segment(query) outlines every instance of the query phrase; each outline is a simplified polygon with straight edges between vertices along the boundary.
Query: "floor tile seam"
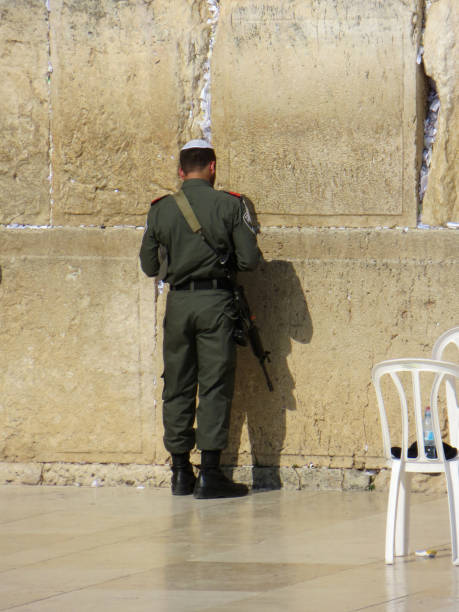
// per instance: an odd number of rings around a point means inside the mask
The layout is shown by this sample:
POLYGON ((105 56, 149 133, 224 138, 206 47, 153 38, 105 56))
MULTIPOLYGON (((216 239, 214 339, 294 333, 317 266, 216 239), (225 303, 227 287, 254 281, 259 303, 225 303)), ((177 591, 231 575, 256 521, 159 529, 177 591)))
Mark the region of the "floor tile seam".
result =
MULTIPOLYGON (((152 569, 156 569, 163 566, 163 564, 161 564, 156 567, 144 570, 126 573, 120 575, 106 580, 98 581, 75 588, 71 588, 68 590, 62 590, 54 594, 18 604, 5 608, 0 608, 0 612, 5 612, 27 605, 31 605, 42 601, 46 601, 60 597, 96 588, 109 583, 114 582, 135 576, 138 576, 144 573, 148 573, 152 569)), ((163 592, 170 592, 167 589, 163 592)))
MULTIPOLYGON (((309 534, 313 534, 316 536, 321 533, 329 534, 331 529, 340 528, 353 522, 360 523, 363 519, 351 519, 338 521, 320 526, 302 527, 292 530, 292 532, 283 534, 281 533, 275 536, 280 538, 283 540, 297 540, 301 537, 309 534)), ((263 540, 255 542, 255 546, 273 539, 274 538, 262 538, 263 540)), ((381 514, 381 525, 385 525, 386 513, 381 514)), ((368 517, 374 532, 374 516, 368 517)), ((384 530, 382 527, 382 533, 384 530)))
MULTIPOLYGON (((146 538, 143 536, 137 536, 134 538, 128 538, 87 548, 80 549, 50 557, 30 563, 7 569, 0 569, 0 574, 5 574, 14 571, 20 571, 27 568, 32 568, 33 566, 46 564, 48 562, 54 561, 82 554, 100 549, 105 547, 114 546, 128 542, 139 540, 145 541, 152 538, 146 538)), ((75 537, 69 540, 65 540, 61 543, 66 543, 77 540, 80 538, 75 537)))
POLYGON ((5 608, 0 607, 0 612, 7 612, 21 607, 30 605, 38 603, 49 600, 62 595, 65 594, 65 591, 61 591, 49 596, 42 597, 18 604, 14 604, 5 608))
POLYGON ((353 609, 349 612, 362 612, 366 610, 370 610, 385 604, 386 605, 392 603, 401 602, 408 599, 411 595, 411 593, 405 595, 387 599, 384 599, 378 602, 366 606, 353 609))
MULTIPOLYGON (((68 591, 64 591, 52 597, 54 597, 80 592, 86 590, 90 590, 102 587, 121 580, 126 579, 133 577, 138 577, 144 574, 148 574, 150 571, 164 567, 168 565, 174 565, 170 564, 159 563, 159 564, 147 569, 143 569, 139 571, 130 572, 114 577, 100 581, 95 582, 78 588, 71 589, 68 591)), ((155 589, 165 592, 171 592, 171 589, 155 589)), ((181 590, 177 592, 182 592, 185 590, 181 590)), ((214 592, 219 592, 218 590, 214 592)))
MULTIPOLYGON (((168 536, 168 528, 164 528, 152 536, 145 537, 145 535, 119 537, 112 541, 76 549, 67 552, 55 554, 44 559, 38 560, 30 563, 22 564, 12 568, 0 569, 0 574, 5 574, 14 571, 19 571, 23 569, 29 568, 58 560, 62 560, 66 558, 91 552, 110 547, 138 541, 146 542, 150 540, 153 545, 158 537, 168 536)), ((62 540, 57 545, 69 545, 73 542, 81 542, 81 536, 77 536, 62 540)), ((240 544, 236 544, 225 551, 225 554, 240 548, 240 544)), ((204 562, 198 559, 185 559, 184 562, 204 562)), ((85 534, 85 537, 91 537, 101 533, 96 531, 94 534, 85 534)))
MULTIPOLYGON (((331 522, 327 524, 324 524, 319 527, 315 526, 308 527, 302 525, 298 528, 292 528, 291 533, 279 534, 281 538, 293 538, 297 539, 301 535, 306 535, 310 533, 316 534, 323 531, 329 534, 330 528, 334 528, 349 524, 353 522, 360 522, 367 519, 371 522, 371 526, 374 527, 375 517, 380 517, 385 525, 386 512, 383 512, 372 515, 358 518, 352 517, 331 522)), ((287 516, 284 520, 291 521, 287 516)), ((267 525, 269 525, 269 521, 267 521, 267 525)), ((262 539, 266 541, 266 538, 262 539)), ((260 542, 255 543, 259 544, 260 542)))
MULTIPOLYGON (((107 526, 103 531, 106 532, 116 529, 128 529, 134 526, 137 528, 143 526, 150 529, 155 520, 170 519, 171 515, 167 514, 159 517, 154 517, 152 518, 148 517, 140 520, 136 520, 135 517, 121 520, 118 524, 111 526, 107 526)), ((41 513, 31 516, 30 519, 51 515, 56 514, 56 512, 41 513)), ((72 518, 72 514, 78 514, 71 512, 59 512, 58 515, 63 518, 67 516, 70 520, 72 518)), ((95 517, 94 515, 91 517, 94 522, 102 523, 104 519, 103 515, 95 517)), ((19 523, 23 521, 29 521, 28 517, 21 519, 16 519, 3 524, 19 523)), ((167 526, 160 526, 157 532, 158 533, 166 531, 170 528, 167 526)), ((99 527, 95 527, 93 531, 102 531, 99 527)), ((0 530, 2 525, 0 521, 0 530)))
MULTIPOLYGON (((350 560, 339 563, 335 561, 335 565, 349 566, 351 568, 361 568, 366 566, 383 562, 384 553, 383 550, 377 558, 376 554, 368 555, 371 558, 357 562, 350 560)), ((223 562, 222 557, 227 555, 232 551, 228 550, 223 552, 214 552, 204 553, 192 560, 194 561, 216 563, 223 562)), ((329 561, 317 562, 313 556, 306 558, 306 552, 302 558, 304 560, 297 562, 292 560, 292 563, 297 563, 311 565, 317 564, 326 565, 334 564, 329 561)), ((249 548, 245 546, 239 546, 237 552, 241 556, 248 551, 252 551, 252 547, 249 548)), ((264 563, 258 558, 249 557, 250 560, 246 561, 242 560, 241 562, 250 563, 264 563)), ((289 563, 289 561, 279 561, 278 559, 277 563, 289 563)), ((281 555, 281 559, 284 559, 288 553, 281 555)), ((293 553, 296 559, 300 553, 293 553)), ((230 562, 238 563, 233 558, 230 562)))
MULTIPOLYGON (((69 593, 81 591, 88 589, 98 588, 97 586, 120 580, 124 578, 141 574, 148 573, 149 570, 142 570, 142 571, 116 577, 110 578, 109 580, 105 580, 101 582, 97 582, 93 584, 83 586, 83 587, 67 591, 63 591, 54 595, 43 599, 48 599, 52 597, 56 597, 68 594, 69 593)), ((272 593, 276 591, 281 589, 294 587, 301 584, 301 580, 299 582, 292 585, 286 585, 277 589, 272 589, 270 592, 272 593)), ((330 576, 330 575, 322 575, 303 582, 313 582, 317 580, 326 578, 330 576)), ((349 571, 353 571, 358 568, 343 569, 344 572, 349 571)), ((411 595, 415 594, 424 591, 417 591, 411 595)), ((7 608, 4 610, 15 609, 13 608, 7 608)), ((375 606, 368 606, 368 609, 375 606)), ((378 562, 378 565, 383 563, 382 562, 378 562)), ((363 610, 367 608, 360 608, 363 610)), ((337 574, 342 572, 336 572, 337 574)))
MULTIPOLYGON (((290 533, 278 533, 279 536, 285 538, 293 538, 297 539, 299 535, 304 534, 313 533, 317 534, 323 531, 329 532, 331 527, 336 528, 354 522, 359 522, 367 519, 373 523, 374 517, 380 515, 373 515, 372 517, 356 518, 351 518, 329 523, 327 525, 315 526, 292 529, 290 533)), ((144 524, 146 530, 151 528, 151 520, 146 520, 139 524, 138 522, 132 523, 125 523, 124 526, 115 526, 102 531, 96 529, 93 531, 87 532, 61 541, 66 542, 83 537, 90 537, 101 534, 109 535, 113 530, 119 534, 119 528, 129 530, 134 524, 137 531, 139 529, 139 525, 144 524)), ((162 537, 168 534, 170 527, 164 526, 157 529, 148 539, 162 537)), ((2 525, 10 525, 20 523, 21 519, 0 523, 0 536, 5 536, 9 535, 14 536, 20 535, 20 533, 6 533, 2 534, 2 525)), ((43 514, 31 516, 31 520, 37 516, 47 516, 43 514)), ((138 539, 145 536, 133 536, 132 539, 138 539)), ((185 521, 184 527, 186 527, 189 521, 185 521)), ((385 514, 381 514, 381 517, 385 518, 385 514)), ((54 513, 46 513, 48 515, 54 513)), ((260 526, 260 534, 262 530, 260 526)), ((131 537, 126 535, 126 538, 131 537)), ((30 519, 23 519, 26 521, 30 519)), ((262 538, 264 541, 266 538, 262 538)), ((258 540, 256 543, 259 544, 258 540)))
POLYGON ((25 517, 17 518, 11 520, 3 521, 0 520, 0 530, 3 525, 10 525, 14 523, 19 523, 23 521, 28 521, 38 517, 48 516, 49 515, 56 514, 57 510, 53 510, 49 512, 42 512, 25 517))
MULTIPOLYGON (((385 562, 383 556, 381 559, 362 564, 353 565, 353 566, 341 569, 329 574, 322 574, 304 582, 310 582, 321 579, 340 574, 359 572, 366 570, 374 571, 379 569, 382 573, 388 569, 392 569, 396 571, 398 562, 395 560, 393 565, 387 565, 385 562)), ((429 562, 425 560, 416 559, 414 552, 405 557, 400 557, 399 568, 403 562, 402 559, 407 560, 411 557, 410 561, 411 565, 407 566, 405 560, 405 569, 411 569, 414 571, 420 571, 420 565, 429 562), (418 568, 414 565, 419 563, 418 568)), ((442 579, 444 578, 443 570, 437 570, 442 572, 441 575, 429 573, 428 577, 430 582, 426 588, 432 588, 432 577, 436 576, 442 579)), ((426 589, 422 589, 414 592, 413 594, 423 593, 426 589)), ((451 564, 451 570, 454 571, 455 567, 451 564)), ((403 581, 407 584, 407 578, 403 581)), ((352 610, 352 612, 357 612, 357 610, 352 610)), ((392 599, 387 600, 392 602, 392 599)), ((411 593, 407 594, 411 596, 411 593)))
MULTIPOLYGON (((160 563, 148 568, 119 575, 105 580, 99 581, 66 591, 61 591, 52 595, 20 604, 9 608, 0 608, 0 610, 10 610, 24 605, 28 605, 39 602, 87 590, 96 589, 127 578, 136 577, 147 574, 154 569, 158 569, 164 567, 177 565, 177 563, 160 563)), ((340 573, 348 570, 344 568, 329 574, 324 574, 315 577, 309 580, 299 580, 294 583, 275 588, 269 590, 270 594, 306 582, 340 573)), ((266 594, 266 591, 255 591, 238 591, 244 594, 244 599, 251 599, 256 596, 266 594)), ((189 589, 155 589, 160 591, 169 593, 173 591, 180 593, 191 590, 189 589)), ((196 591, 211 593, 220 593, 222 589, 192 589, 196 591)), ((223 589, 225 591, 235 592, 230 589, 223 589)))
MULTIPOLYGON (((277 593, 282 594, 282 592, 297 588, 301 585, 308 585, 322 579, 329 579, 330 577, 350 571, 360 570, 362 566, 357 566, 350 568, 344 568, 334 572, 312 577, 305 580, 298 580, 297 582, 270 589, 267 591, 254 592, 251 596, 237 602, 241 604, 245 601, 259 596, 272 598, 277 593)), ((381 561, 375 562, 379 564, 384 563, 381 561)), ((352 612, 357 612, 357 610, 352 610, 352 612)))
MULTIPOLYGON (((130 529, 134 524, 137 531, 142 524, 147 528, 151 528, 151 520, 145 520, 140 523, 135 521, 125 523, 120 527, 119 525, 101 531, 97 529, 93 531, 83 533, 78 536, 72 536, 72 537, 63 539, 62 542, 67 542, 87 537, 92 537, 98 534, 108 534, 113 531, 118 533, 120 529, 130 529)), ((8 523, 0 523, 0 536, 9 534, 1 534, 1 526, 4 525, 20 522, 23 520, 27 521, 29 518, 25 518, 6 522, 8 523)), ((154 537, 168 532, 169 528, 167 527, 161 527, 154 535, 154 537)), ((45 516, 55 514, 55 511, 47 513, 43 513, 31 516, 30 518, 34 518, 37 516, 45 516)), ((145 536, 135 536, 131 538, 136 539, 142 538, 145 536)), ((19 535, 21 534, 15 533, 9 535, 19 535)), ((131 539, 130 535, 128 539, 131 539)))
MULTIPOLYGON (((353 609, 351 612, 362 612, 366 610, 370 610, 382 605, 405 601, 424 594, 427 594, 431 588, 431 583, 423 589, 418 589, 396 597, 391 597, 375 603, 366 606, 353 609)), ((450 599, 454 602, 453 596, 443 596, 440 598, 446 600, 450 599)), ((434 597, 430 596, 434 599, 439 599, 438 597, 434 597)), ((408 585, 405 586, 408 588, 408 585)))
POLYGON ((384 566, 383 559, 364 564, 350 565, 326 562, 322 563, 317 563, 313 562, 309 563, 297 563, 291 565, 304 565, 325 566, 336 566, 331 571, 322 573, 319 575, 313 576, 304 580, 298 580, 297 582, 272 589, 271 591, 294 587, 300 584, 309 583, 318 580, 325 579, 342 574, 349 573, 358 572, 365 568, 375 565, 379 565, 384 566), (343 567, 338 567, 340 565, 343 567))
MULTIPOLYGON (((381 600, 381 601, 357 608, 348 609, 347 612, 360 612, 366 610, 370 610, 382 605, 388 603, 406 600, 414 596, 420 595, 429 589, 430 584, 426 589, 418 590, 399 596, 381 600)), ((325 574, 304 581, 270 590, 269 593, 263 592, 253 596, 262 595, 262 601, 264 597, 272 598, 273 594, 276 592, 288 591, 303 584, 316 582, 315 581, 329 578, 332 574, 326 575, 325 574)), ((378 561, 367 565, 380 565, 382 570, 386 567, 383 561, 378 561)), ((344 573, 349 571, 353 571, 360 568, 361 566, 355 568, 343 569, 344 570, 335 573, 335 574, 344 573)), ((218 608, 212 608, 211 611, 216 612, 218 608)), ((237 603, 242 603, 246 600, 241 600, 237 603)), ((406 589, 408 587, 406 580, 405 582, 406 589)))
MULTIPOLYGON (((69 537, 65 537, 57 542, 58 545, 62 545, 69 544, 75 541, 81 541, 82 538, 90 538, 98 536, 102 533, 106 534, 107 532, 94 531, 94 532, 85 534, 73 535, 69 537)), ((135 536, 130 536, 120 537, 118 534, 118 539, 112 542, 102 544, 91 547, 86 547, 78 550, 77 552, 82 552, 94 549, 99 547, 120 544, 127 540, 132 540, 134 541, 146 537, 141 535, 135 536)), ((20 534, 16 533, 10 534, 0 534, 0 538, 3 535, 9 535, 13 537, 26 534, 31 535, 25 532, 20 534)), ((43 536, 46 537, 52 535, 44 533, 43 536)), ((149 537, 144 539, 150 539, 149 537)))
MULTIPOLYGON (((90 585, 90 586, 68 591, 63 591, 49 596, 36 599, 24 603, 18 604, 5 608, 0 608, 0 612, 5 612, 26 606, 33 605, 42 602, 69 596, 75 593, 97 589, 98 585, 90 585)), ((236 595, 240 595, 240 597, 236 597, 230 601, 223 604, 229 603, 244 602, 264 593, 261 591, 225 591, 236 595)), ((182 596, 186 593, 197 593, 188 589, 179 590, 169 589, 158 589, 154 588, 146 591, 149 595, 157 593, 168 594, 173 593, 182 596)), ((223 592, 219 590, 200 590, 199 593, 212 595, 219 595, 223 592)), ((204 611, 210 609, 200 607, 200 611, 205 612, 204 611)), ((216 604, 212 602, 212 607, 216 604)))
MULTIPOLYGON (((379 565, 382 571, 385 566, 383 556, 381 559, 365 563, 357 564, 334 563, 328 562, 319 563, 313 561, 305 563, 299 562, 294 563, 282 562, 286 565, 302 565, 325 566, 336 566, 331 572, 325 572, 319 575, 287 585, 273 589, 272 591, 286 588, 290 588, 303 583, 307 583, 327 578, 341 574, 359 572, 365 569, 377 568, 379 565), (336 567, 341 565, 343 567, 336 567)), ((259 563, 258 561, 254 562, 242 562, 250 565, 252 563, 255 565, 259 563)), ((230 561, 229 564, 237 564, 237 561, 230 561)), ((275 561, 271 563, 275 566, 275 561)), ((213 563, 220 563, 218 561, 213 563)), ((267 564, 270 562, 264 562, 267 564)))

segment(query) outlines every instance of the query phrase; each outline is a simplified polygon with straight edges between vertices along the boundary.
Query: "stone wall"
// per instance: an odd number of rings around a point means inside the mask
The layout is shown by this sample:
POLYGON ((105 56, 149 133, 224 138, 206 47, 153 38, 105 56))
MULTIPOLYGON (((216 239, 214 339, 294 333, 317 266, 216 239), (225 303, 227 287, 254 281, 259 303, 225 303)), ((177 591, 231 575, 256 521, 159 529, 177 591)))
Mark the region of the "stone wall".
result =
POLYGON ((0 221, 0 482, 165 484, 168 478, 161 423, 161 333, 166 291, 140 273, 137 256, 149 200, 177 188, 177 152, 190 137, 211 137, 218 156, 218 187, 245 192, 254 200, 262 230, 260 245, 266 258, 259 271, 243 280, 273 361, 269 365, 276 392, 266 391, 263 377, 249 349, 240 349, 230 443, 224 462, 238 470, 240 477, 271 485, 277 481, 299 488, 368 486, 372 477, 361 470, 378 470, 384 465, 376 403, 370 380, 371 365, 385 358, 414 355, 428 357, 437 335, 459 322, 457 294, 458 254, 457 150, 459 113, 456 72, 458 22, 453 0, 325 1, 179 0, 175 2, 95 0, 0 0, 1 64, 0 221), (424 144, 423 131, 429 88, 439 93, 440 106, 425 195, 420 202, 419 182, 424 144), (244 469, 257 466, 250 479, 244 469))

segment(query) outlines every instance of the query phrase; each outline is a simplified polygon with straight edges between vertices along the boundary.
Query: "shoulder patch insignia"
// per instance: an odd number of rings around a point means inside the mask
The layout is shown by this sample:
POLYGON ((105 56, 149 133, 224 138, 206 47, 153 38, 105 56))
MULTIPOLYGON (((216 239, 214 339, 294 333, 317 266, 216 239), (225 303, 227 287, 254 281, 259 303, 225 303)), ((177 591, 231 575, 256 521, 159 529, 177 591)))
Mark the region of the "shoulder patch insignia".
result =
POLYGON ((252 221, 250 213, 246 203, 244 200, 242 200, 244 213, 243 214, 243 220, 246 225, 250 231, 254 234, 258 233, 257 232, 255 227, 252 221))
POLYGON ((260 227, 258 223, 256 214, 254 206, 251 200, 246 196, 242 194, 236 192, 230 191, 225 191, 223 192, 238 198, 242 207, 243 213, 243 220, 246 225, 250 231, 254 234, 258 234, 260 231, 260 227))
POLYGON ((162 196, 158 198, 157 198, 151 202, 151 204, 152 206, 167 196, 167 194, 162 196))
POLYGON ((241 195, 241 200, 244 208, 244 212, 243 219, 247 226, 254 234, 258 234, 260 231, 260 227, 258 222, 256 213, 255 208, 252 201, 246 195, 241 195))

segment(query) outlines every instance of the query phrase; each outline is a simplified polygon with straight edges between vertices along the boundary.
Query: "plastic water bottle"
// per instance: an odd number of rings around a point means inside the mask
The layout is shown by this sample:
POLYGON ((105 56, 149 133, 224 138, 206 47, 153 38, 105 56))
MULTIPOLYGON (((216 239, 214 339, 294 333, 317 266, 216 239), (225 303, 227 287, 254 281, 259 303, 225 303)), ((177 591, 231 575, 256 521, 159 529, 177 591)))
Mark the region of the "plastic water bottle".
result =
POLYGON ((427 458, 437 458, 434 436, 432 428, 432 422, 431 411, 430 406, 426 406, 423 422, 423 426, 424 444, 425 454, 427 458))

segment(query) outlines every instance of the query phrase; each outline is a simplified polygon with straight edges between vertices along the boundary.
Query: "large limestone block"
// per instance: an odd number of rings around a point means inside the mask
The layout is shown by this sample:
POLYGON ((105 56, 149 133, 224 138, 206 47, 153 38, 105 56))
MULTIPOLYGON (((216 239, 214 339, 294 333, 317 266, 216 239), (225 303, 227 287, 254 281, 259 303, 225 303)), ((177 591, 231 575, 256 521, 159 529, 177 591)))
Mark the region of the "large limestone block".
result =
POLYGON ((139 270, 137 254, 142 232, 131 230, 4 230, 0 232, 0 263, 1 267, 0 302, 1 321, 0 332, 0 456, 7 461, 87 461, 148 463, 154 461, 154 429, 155 393, 153 367, 157 348, 154 329, 154 296, 152 288, 139 270))
POLYGON ((459 222, 459 155, 459 80, 458 76, 459 54, 459 16, 456 0, 437 0, 432 3, 427 13, 424 41, 424 63, 426 72, 434 81, 440 100, 436 140, 434 144, 427 190, 423 203, 422 222, 432 225, 440 225, 450 222, 459 222))
POLYGON ((210 28, 204 3, 190 3, 184 0, 172 3, 155 0, 147 2, 119 2, 115 0, 57 0, 52 3, 51 20, 51 53, 53 65, 52 94, 52 130, 54 146, 54 220, 56 224, 143 224, 149 200, 177 187, 177 153, 180 144, 190 137, 199 135, 192 116, 200 114, 192 104, 201 81, 198 73, 207 57, 210 28))
POLYGON ((233 0, 222 4, 212 67, 212 111, 214 142, 219 156, 219 182, 250 195, 260 204, 260 219, 263 225, 392 226, 397 224, 416 225, 416 190, 417 74, 416 57, 421 17, 417 1, 329 0, 322 2, 233 0))
MULTIPOLYGON (((370 374, 374 362, 400 356, 429 356, 436 337, 459 321, 457 289, 452 281, 458 274, 457 233, 453 230, 303 230, 283 228, 266 230, 259 240, 266 259, 259 271, 241 276, 272 362, 267 365, 275 386, 274 394, 267 391, 262 373, 249 349, 240 348, 229 448, 224 457, 225 464, 292 467, 375 468, 383 467, 379 419, 370 374)), ((162 323, 166 294, 141 273, 136 260, 142 232, 127 230, 69 229, 44 230, 0 230, 0 392, 0 461, 36 462, 164 464, 168 456, 162 444, 161 401, 161 355, 162 323)), ((294 473, 287 469, 279 478, 289 479, 294 473)))
POLYGON ((0 131, 2 136, 0 140, 0 224, 48 224, 50 202, 48 177, 49 171, 49 123, 47 74, 48 70, 48 26, 46 4, 41 0, 0 0, 0 69, 2 76, 0 83, 0 131))
POLYGON ((380 425, 374 390, 371 383, 371 369, 374 364, 385 359, 407 356, 430 357, 433 343, 442 332, 459 323, 457 288, 452 279, 458 277, 459 255, 455 231, 385 231, 271 230, 262 235, 261 246, 267 260, 258 272, 243 279, 266 349, 271 350, 271 363, 267 364, 275 386, 274 394, 268 391, 256 360, 248 349, 240 349, 230 446, 226 455, 235 461, 265 465, 320 465, 330 467, 383 467, 380 425))

